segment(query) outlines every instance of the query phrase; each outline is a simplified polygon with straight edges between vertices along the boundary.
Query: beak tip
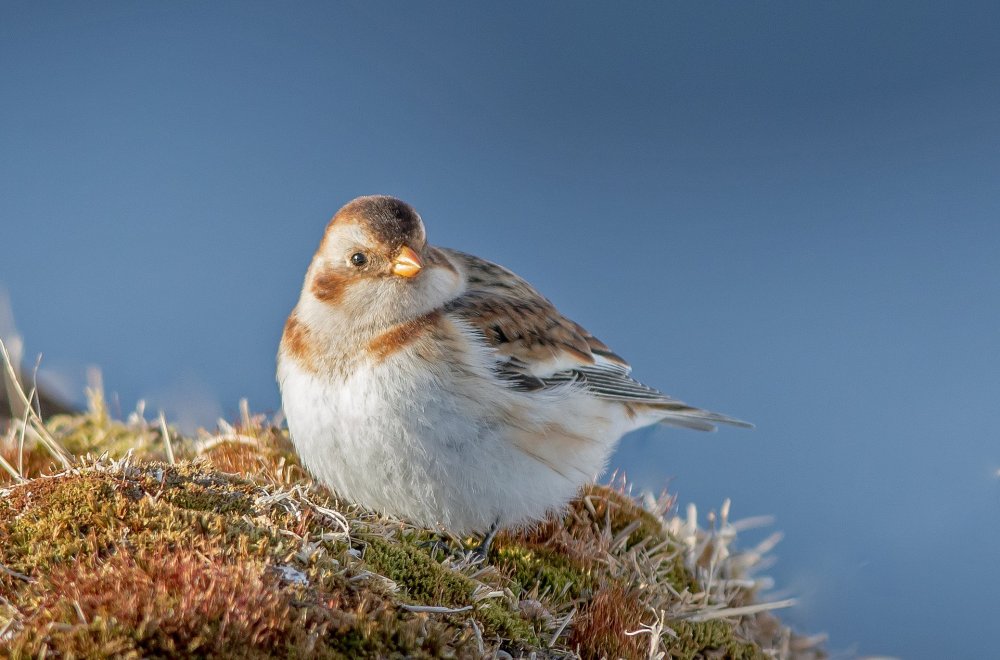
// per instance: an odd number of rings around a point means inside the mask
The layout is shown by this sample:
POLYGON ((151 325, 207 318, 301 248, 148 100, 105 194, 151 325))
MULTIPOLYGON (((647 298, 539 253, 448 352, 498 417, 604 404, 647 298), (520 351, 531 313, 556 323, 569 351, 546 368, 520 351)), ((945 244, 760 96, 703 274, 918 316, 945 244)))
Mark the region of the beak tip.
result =
POLYGON ((393 264, 392 272, 397 275, 408 278, 414 277, 420 272, 423 266, 418 254, 407 245, 403 245, 393 264))

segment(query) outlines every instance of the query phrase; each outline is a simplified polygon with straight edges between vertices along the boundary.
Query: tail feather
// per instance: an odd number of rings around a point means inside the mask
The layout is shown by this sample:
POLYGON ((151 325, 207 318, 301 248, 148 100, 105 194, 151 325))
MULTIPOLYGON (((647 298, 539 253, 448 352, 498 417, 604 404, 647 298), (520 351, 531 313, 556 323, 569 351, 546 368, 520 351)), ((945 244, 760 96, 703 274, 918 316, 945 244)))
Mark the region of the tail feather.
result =
POLYGON ((718 423, 745 428, 754 428, 754 424, 721 414, 688 406, 684 404, 674 403, 670 405, 655 405, 647 406, 660 415, 659 423, 667 425, 687 428, 704 431, 715 431, 718 423))

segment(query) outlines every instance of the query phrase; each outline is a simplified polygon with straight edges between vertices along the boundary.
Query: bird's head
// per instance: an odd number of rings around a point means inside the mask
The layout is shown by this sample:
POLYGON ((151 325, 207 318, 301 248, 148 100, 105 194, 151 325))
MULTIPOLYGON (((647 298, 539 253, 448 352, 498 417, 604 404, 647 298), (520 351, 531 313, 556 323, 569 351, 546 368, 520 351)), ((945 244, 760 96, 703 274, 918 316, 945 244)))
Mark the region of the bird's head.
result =
POLYGON ((460 292, 461 281, 455 268, 439 250, 427 244, 422 218, 411 206, 396 198, 380 195, 360 197, 351 201, 337 212, 329 223, 308 272, 303 293, 327 308, 348 316, 360 324, 386 325, 403 321, 436 308, 460 292))

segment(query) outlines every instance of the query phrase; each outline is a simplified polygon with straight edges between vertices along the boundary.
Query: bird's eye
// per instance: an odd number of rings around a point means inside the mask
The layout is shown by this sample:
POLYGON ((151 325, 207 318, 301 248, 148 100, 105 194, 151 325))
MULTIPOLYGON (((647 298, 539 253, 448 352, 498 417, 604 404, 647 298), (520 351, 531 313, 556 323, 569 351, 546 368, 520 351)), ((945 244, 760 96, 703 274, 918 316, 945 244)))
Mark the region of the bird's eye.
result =
POLYGON ((361 252, 357 252, 352 254, 350 258, 350 262, 356 267, 361 267, 365 265, 368 260, 365 254, 361 252))

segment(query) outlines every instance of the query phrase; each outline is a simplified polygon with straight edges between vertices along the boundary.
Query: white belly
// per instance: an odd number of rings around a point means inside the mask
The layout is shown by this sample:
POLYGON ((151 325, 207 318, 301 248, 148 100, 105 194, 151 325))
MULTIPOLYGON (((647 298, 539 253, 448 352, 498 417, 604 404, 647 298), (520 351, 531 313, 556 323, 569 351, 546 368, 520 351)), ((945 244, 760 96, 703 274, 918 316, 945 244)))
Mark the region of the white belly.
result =
POLYGON ((399 355, 380 364, 364 364, 344 381, 316 376, 289 359, 279 361, 279 381, 292 440, 306 467, 321 481, 349 500, 428 526, 439 524, 458 533, 482 531, 494 524, 511 525, 535 520, 572 498, 581 485, 601 472, 616 441, 627 428, 610 405, 574 391, 547 398, 541 407, 536 396, 511 391, 492 382, 474 382, 436 373, 399 355))

